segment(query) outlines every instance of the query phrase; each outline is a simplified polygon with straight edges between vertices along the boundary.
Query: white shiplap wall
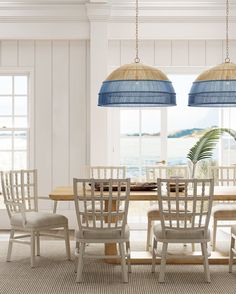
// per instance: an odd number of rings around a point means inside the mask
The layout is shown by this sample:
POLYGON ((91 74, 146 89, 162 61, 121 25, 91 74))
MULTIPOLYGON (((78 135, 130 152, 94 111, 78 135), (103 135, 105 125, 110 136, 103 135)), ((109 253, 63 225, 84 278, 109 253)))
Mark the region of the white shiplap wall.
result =
MULTIPOLYGON (((35 147, 30 152, 34 155, 29 165, 38 169, 39 195, 47 197, 50 190, 57 185, 67 185, 71 183, 74 176, 81 176, 81 167, 87 164, 87 110, 87 66, 88 46, 87 41, 71 41, 67 40, 59 41, 38 41, 28 40, 12 41, 4 40, 0 42, 0 69, 2 74, 6 70, 25 69, 26 71, 30 70, 32 74, 30 83, 33 87, 30 104, 34 106, 31 111, 32 144, 30 145, 35 147)), ((66 208, 70 206, 65 203, 62 207, 66 208)))
MULTIPOLYGON (((141 59, 141 62, 149 65, 165 67, 166 66, 180 67, 187 66, 191 67, 198 66, 202 67, 207 66, 213 66, 223 62, 225 57, 225 46, 224 41, 218 40, 149 40, 139 41, 139 55, 141 59)), ((111 40, 109 43, 109 59, 108 63, 110 69, 119 65, 133 62, 135 55, 135 41, 127 40, 111 40)), ((236 62, 236 40, 230 40, 230 56, 232 61, 236 62)))
MULTIPOLYGON (((89 42, 82 40, 60 40, 56 41, 48 40, 1 40, 0 45, 0 66, 1 72, 7 69, 15 68, 31 70, 33 81, 33 110, 31 114, 33 131, 32 154, 31 167, 37 167, 39 175, 39 196, 47 196, 50 190, 57 185, 67 185, 71 183, 74 176, 82 176, 82 167, 89 163, 89 96, 88 92, 89 84, 89 42)), ((220 40, 141 40, 139 47, 142 62, 150 65, 164 67, 198 67, 213 66, 224 61, 224 42, 220 40)), ((109 40, 108 73, 115 67, 132 62, 135 55, 135 42, 131 40, 109 40)), ((230 54, 232 61, 236 61, 236 40, 230 40, 230 54)), ((70 203, 62 203, 58 208, 65 209, 70 208, 70 203)))

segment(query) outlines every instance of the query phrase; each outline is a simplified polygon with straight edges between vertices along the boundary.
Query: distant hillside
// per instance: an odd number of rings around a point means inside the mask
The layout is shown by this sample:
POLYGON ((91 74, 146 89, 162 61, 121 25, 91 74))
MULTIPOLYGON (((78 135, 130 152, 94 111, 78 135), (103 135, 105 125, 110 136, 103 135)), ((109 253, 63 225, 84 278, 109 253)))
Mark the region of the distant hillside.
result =
POLYGON ((183 137, 198 136, 202 135, 203 132, 205 132, 205 129, 199 128, 193 128, 191 129, 186 129, 174 132, 168 135, 168 138, 178 138, 183 137))
MULTIPOLYGON (((201 128, 197 128, 185 129, 173 132, 168 135, 168 138, 175 138, 192 137, 198 137, 202 136, 205 132, 217 127, 218 126, 212 126, 212 127, 205 129, 201 128)), ((153 137, 160 136, 160 133, 143 133, 140 135, 144 136, 153 137)), ((122 134, 122 136, 133 136, 139 136, 139 133, 135 133, 131 134, 132 133, 128 134, 122 134)))

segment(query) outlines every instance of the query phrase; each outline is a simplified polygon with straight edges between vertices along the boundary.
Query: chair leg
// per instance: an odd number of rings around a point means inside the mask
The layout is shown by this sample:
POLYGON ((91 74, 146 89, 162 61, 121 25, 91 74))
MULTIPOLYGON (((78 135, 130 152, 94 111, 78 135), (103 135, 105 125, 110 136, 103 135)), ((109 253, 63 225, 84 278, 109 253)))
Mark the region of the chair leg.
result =
POLYGON ((8 247, 7 258, 6 260, 9 262, 11 261, 12 248, 13 244, 14 234, 15 230, 14 232, 13 228, 10 232, 9 243, 8 247))
POLYGON ((128 269, 128 273, 131 273, 131 267, 130 254, 131 250, 130 252, 130 242, 128 242, 130 241, 126 242, 126 247, 127 261, 128 269))
POLYGON ((67 224, 64 228, 64 232, 65 240, 66 249, 67 259, 70 260, 71 258, 70 246, 69 233, 68 227, 67 224))
POLYGON ((38 232, 36 232, 37 247, 37 256, 40 256, 40 233, 38 232))
POLYGON ((160 269, 159 278, 158 282, 159 280, 159 283, 164 283, 165 272, 166 264, 166 259, 167 251, 168 243, 163 243, 162 249, 161 262, 160 269))
POLYGON ((35 233, 33 230, 31 233, 31 245, 30 243, 31 249, 31 266, 32 268, 35 267, 35 233))
POLYGON ((82 278, 83 262, 83 257, 85 249, 85 243, 81 243, 79 254, 78 261, 77 273, 76 282, 78 283, 82 282, 82 278))
POLYGON ((147 234, 146 249, 146 251, 149 251, 150 243, 151 245, 151 239, 150 241, 151 237, 151 232, 152 222, 148 217, 148 221, 147 234))
POLYGON ((119 247, 121 258, 121 262, 122 276, 123 282, 126 283, 128 282, 128 276, 126 264, 125 258, 125 254, 124 243, 119 243, 119 247))
POLYGON ((232 271, 233 260, 234 254, 233 249, 235 246, 235 239, 232 235, 231 237, 230 251, 229 262, 229 270, 230 274, 232 271))
POLYGON ((212 246, 212 250, 215 251, 216 247, 216 241, 217 227, 217 219, 214 219, 213 228, 213 237, 212 246))
POLYGON ((54 200, 53 209, 53 213, 55 214, 57 210, 58 201, 54 200))
MULTIPOLYGON (((75 252, 78 254, 79 254, 80 247, 80 243, 77 241, 76 240, 75 252)), ((78 263, 78 257, 79 259, 78 255, 77 256, 76 254, 75 261, 75 271, 74 269, 75 273, 77 273, 78 263)))
POLYGON ((153 274, 155 271, 156 259, 157 245, 157 241, 155 237, 154 238, 153 243, 153 247, 152 252, 153 250, 152 255, 152 270, 151 270, 153 274))
POLYGON ((208 260, 207 244, 208 243, 201 243, 201 247, 203 258, 203 263, 204 267, 205 277, 206 282, 210 283, 211 282, 210 277, 209 265, 208 260))

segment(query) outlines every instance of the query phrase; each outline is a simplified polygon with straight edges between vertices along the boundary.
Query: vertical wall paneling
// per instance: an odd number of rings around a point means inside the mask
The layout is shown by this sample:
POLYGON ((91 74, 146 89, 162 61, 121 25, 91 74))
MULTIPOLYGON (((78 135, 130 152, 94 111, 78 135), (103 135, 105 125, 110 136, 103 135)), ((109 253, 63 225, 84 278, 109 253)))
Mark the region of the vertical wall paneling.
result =
POLYGON ((29 166, 30 168, 34 168, 35 164, 34 160, 35 158, 34 154, 35 150, 35 121, 34 123, 35 117, 35 98, 34 91, 35 87, 34 84, 35 80, 34 70, 35 54, 35 50, 34 41, 29 41, 21 40, 19 41, 18 42, 18 64, 19 68, 24 69, 29 75, 29 104, 28 102, 29 110, 29 157, 28 155, 29 161, 29 166))
POLYGON ((20 40, 18 43, 18 51, 19 49, 18 56, 19 60, 18 63, 19 67, 23 66, 24 67, 33 67, 34 65, 34 41, 30 40, 20 40))
POLYGON ((189 66, 204 66, 206 61, 205 46, 205 41, 203 40, 190 40, 189 43, 189 66))
POLYGON ((86 106, 86 116, 87 114, 86 121, 87 128, 86 131, 86 152, 85 156, 86 158, 86 165, 89 165, 90 163, 91 154, 89 153, 91 152, 90 147, 91 142, 90 137, 91 122, 90 107, 91 107, 90 102, 90 98, 89 100, 90 94, 90 52, 90 41, 87 40, 86 43, 86 62, 87 66, 86 73, 86 97, 87 101, 86 106))
POLYGON ((53 186, 64 185, 68 184, 69 180, 69 135, 69 115, 68 111, 69 93, 69 80, 68 76, 69 72, 69 45, 68 41, 53 41, 53 49, 52 76, 52 86, 53 88, 52 93, 53 97, 52 112, 53 134, 52 135, 53 157, 53 186))
POLYGON ((101 87, 102 82, 103 82, 107 75, 108 65, 108 37, 107 35, 108 31, 107 22, 93 21, 95 22, 90 22, 90 147, 90 165, 102 165, 107 164, 107 145, 108 139, 107 129, 108 125, 107 116, 107 109, 103 107, 97 107, 98 99, 98 93, 101 87), (102 56, 98 56, 98 52, 102 52, 102 56))
MULTIPOLYGON (((141 63, 143 63, 152 66, 154 65, 154 50, 155 46, 154 45, 154 41, 152 40, 147 40, 145 41, 140 41, 139 44, 139 56, 141 63)), ((134 57, 133 58, 130 62, 133 61, 134 57)), ((135 47, 134 48, 135 50, 135 47)))
POLYGON ((229 56, 232 62, 235 63, 236 63, 236 40, 230 40, 229 43, 229 56))
POLYGON ((87 118, 86 110, 87 106, 86 87, 87 78, 86 57, 86 41, 70 41, 70 74, 69 72, 70 80, 70 93, 69 108, 70 142, 69 146, 70 150, 69 154, 70 156, 69 163, 70 161, 69 179, 71 185, 73 177, 83 177, 83 168, 86 164, 86 152, 87 148, 86 144, 87 118))
POLYGON ((121 43, 121 64, 125 64, 133 62, 135 57, 135 41, 131 40, 122 40, 121 43))
POLYGON ((223 42, 220 40, 206 40, 206 65, 211 66, 213 66, 219 64, 223 62, 223 42))
POLYGON ((157 40, 159 41, 155 41, 155 65, 158 66, 170 66, 172 62, 171 59, 172 54, 171 53, 172 48, 171 47, 171 41, 169 40, 157 40))
POLYGON ((119 67, 120 65, 121 58, 120 53, 120 41, 114 40, 112 40, 108 42, 108 64, 113 67, 119 67))
POLYGON ((13 40, 7 41, 5 41, 5 40, 1 42, 1 66, 6 67, 14 66, 15 68, 18 64, 18 41, 13 40))
POLYGON ((52 113, 52 70, 51 66, 52 62, 52 52, 51 41, 36 41, 35 44, 35 112, 34 116, 35 120, 35 166, 38 170, 38 183, 39 195, 47 197, 49 193, 53 186, 52 185, 52 121, 51 117, 52 113))
POLYGON ((189 61, 188 54, 188 41, 184 40, 173 40, 172 43, 172 66, 188 66, 188 59, 189 61))

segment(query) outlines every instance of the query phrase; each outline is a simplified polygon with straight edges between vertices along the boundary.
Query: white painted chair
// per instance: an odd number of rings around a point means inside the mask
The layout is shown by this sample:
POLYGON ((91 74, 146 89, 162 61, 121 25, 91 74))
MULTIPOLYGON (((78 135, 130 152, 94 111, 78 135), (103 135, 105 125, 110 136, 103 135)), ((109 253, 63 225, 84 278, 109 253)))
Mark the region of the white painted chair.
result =
POLYGON ((79 230, 75 234, 76 241, 79 245, 76 249, 75 254, 77 258, 76 268, 77 270, 77 275, 76 282, 82 282, 83 258, 121 258, 122 274, 123 282, 128 282, 128 275, 126 261, 128 264, 129 272, 131 271, 130 258, 129 229, 127 225, 127 218, 129 202, 130 188, 130 179, 110 179, 106 180, 102 179, 74 179, 73 182, 74 197, 79 230), (115 243, 119 244, 119 255, 93 255, 85 254, 85 243, 115 243), (99 186, 99 191, 95 191, 95 184, 99 186), (114 191, 114 186, 116 186, 116 191, 114 191), (109 190, 106 192, 104 187, 109 190), (99 210, 96 209, 99 205, 99 210), (125 250, 125 244, 126 246, 126 253, 125 250))
POLYGON ((30 245, 31 249, 31 267, 35 267, 35 245, 37 245, 37 256, 40 256, 40 236, 46 235, 65 239, 66 246, 67 258, 70 259, 70 249, 68 227, 68 221, 66 217, 62 215, 42 212, 38 212, 37 176, 37 170, 21 170, 19 171, 11 171, 1 172, 1 179, 2 191, 5 203, 10 220, 11 228, 7 257, 7 261, 11 261, 11 256, 13 243, 20 243, 30 245), (42 234, 41 231, 46 231, 54 229, 60 229, 63 228, 64 232, 63 236, 47 233, 42 234), (15 231, 25 232, 26 234, 15 236, 15 231), (20 239, 30 237, 30 241, 20 239))
MULTIPOLYGON (((213 220, 213 238, 212 243, 213 251, 215 251, 216 247, 217 228, 221 226, 221 227, 228 226, 227 224, 221 224, 219 225, 218 221, 236 221, 236 204, 234 201, 233 203, 228 201, 227 202, 221 201, 220 202, 213 206, 212 214, 213 220)), ((236 166, 216 166, 212 167, 209 167, 209 177, 213 177, 215 185, 220 186, 236 186, 236 166)))
POLYGON ((214 186, 213 179, 178 179, 174 180, 175 193, 170 190, 170 184, 173 184, 173 179, 157 179, 158 201, 160 210, 161 224, 155 225, 153 229, 154 235, 153 248, 152 271, 155 272, 156 256, 158 255, 157 248, 157 243, 162 242, 161 262, 160 267, 159 282, 164 282, 166 259, 168 258, 167 249, 169 243, 200 243, 201 245, 205 276, 205 281, 210 282, 210 276, 208 260, 207 244, 210 240, 210 232, 208 228, 210 219, 213 197, 213 192, 214 186), (181 205, 185 207, 184 211, 180 210, 181 205), (184 191, 179 191, 184 185, 184 191), (171 210, 173 206, 175 210, 171 210))
POLYGON ((126 177, 126 167, 124 166, 90 166, 89 169, 89 176, 90 178, 103 179, 125 179, 126 177))
MULTIPOLYGON (((86 174, 85 178, 107 179, 111 178, 118 179, 125 179, 126 177, 126 167, 124 166, 85 166, 84 169, 84 173, 86 174)), ((53 213, 56 213, 58 204, 58 200, 57 202, 55 199, 53 209, 53 213)))
MULTIPOLYGON (((164 178, 179 177, 188 178, 188 167, 186 166, 181 165, 177 166, 147 166, 146 169, 146 180, 150 182, 156 182, 157 177, 158 178, 164 178)), ((158 205, 152 205, 149 209, 147 215, 148 221, 147 234, 146 249, 148 252, 151 246, 152 232, 152 226, 154 221, 160 221, 160 214, 159 210, 158 205)))
POLYGON ((236 235, 236 225, 235 225, 231 227, 231 240, 230 249, 229 264, 229 271, 231 274, 232 270, 232 267, 233 263, 234 255, 236 255, 236 249, 235 245, 236 235))

